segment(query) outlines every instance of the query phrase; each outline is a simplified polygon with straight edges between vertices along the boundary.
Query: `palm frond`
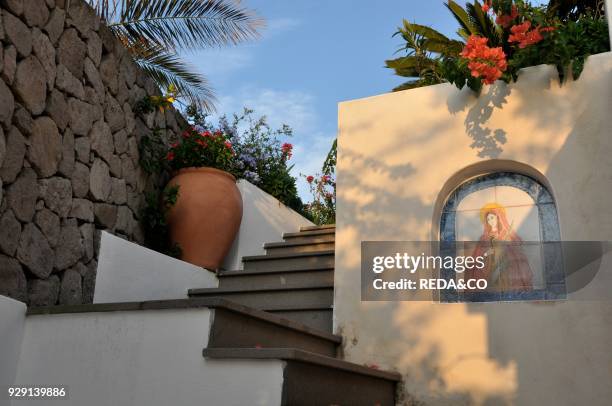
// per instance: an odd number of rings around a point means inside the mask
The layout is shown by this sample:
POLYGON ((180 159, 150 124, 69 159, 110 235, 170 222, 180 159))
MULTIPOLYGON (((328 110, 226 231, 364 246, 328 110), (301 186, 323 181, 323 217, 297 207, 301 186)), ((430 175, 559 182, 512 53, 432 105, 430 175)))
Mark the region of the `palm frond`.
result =
POLYGON ((491 16, 490 16, 482 10, 482 5, 476 0, 472 3, 466 3, 466 11, 473 26, 476 31, 471 33, 477 34, 486 38, 489 39, 489 45, 493 46, 500 45, 502 41, 502 35, 499 31, 491 16))
POLYGON ((254 39, 259 36, 258 29, 263 26, 263 21, 246 8, 240 6, 239 2, 228 0, 97 0, 97 2, 121 2, 106 16, 109 27, 119 35, 131 38, 132 41, 141 40, 175 50, 180 49, 195 49, 215 46, 234 45, 244 41, 254 39))
POLYGON ((136 62, 160 87, 168 89, 176 89, 176 97, 187 100, 188 104, 195 104, 201 107, 208 112, 213 112, 216 99, 206 79, 197 73, 193 73, 188 65, 175 54, 159 46, 137 42, 126 46, 133 56, 136 62))
POLYGON ((420 35, 425 38, 429 39, 433 39, 441 41, 450 41, 446 36, 434 29, 430 27, 423 25, 407 22, 409 21, 403 20, 403 29, 406 31, 415 33, 420 35))
POLYGON ((448 2, 444 4, 449 10, 460 25, 462 30, 468 35, 477 34, 478 32, 477 28, 473 24, 467 12, 458 4, 452 0, 448 0, 448 2))
POLYGON ((455 56, 459 54, 462 50, 465 44, 461 41, 455 40, 450 40, 442 41, 435 39, 426 39, 423 43, 423 47, 430 52, 438 53, 445 56, 455 56))

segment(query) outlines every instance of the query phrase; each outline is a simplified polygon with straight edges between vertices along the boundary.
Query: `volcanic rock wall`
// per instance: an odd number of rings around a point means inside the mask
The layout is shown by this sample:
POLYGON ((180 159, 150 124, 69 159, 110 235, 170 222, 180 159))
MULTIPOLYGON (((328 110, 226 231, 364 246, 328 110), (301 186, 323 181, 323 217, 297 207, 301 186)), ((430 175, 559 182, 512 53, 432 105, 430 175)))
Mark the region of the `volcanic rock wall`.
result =
POLYGON ((149 95, 161 94, 154 82, 147 77, 90 7, 81 0, 1 0, 0 5, 0 262, 0 293, 25 302, 33 306, 92 302, 97 264, 97 243, 100 230, 106 230, 134 242, 143 243, 144 238, 139 219, 146 191, 158 187, 160 180, 147 175, 139 166, 139 139, 154 129, 159 129, 165 138, 177 135, 182 118, 175 110, 158 111, 139 118, 133 111, 136 103, 149 95))

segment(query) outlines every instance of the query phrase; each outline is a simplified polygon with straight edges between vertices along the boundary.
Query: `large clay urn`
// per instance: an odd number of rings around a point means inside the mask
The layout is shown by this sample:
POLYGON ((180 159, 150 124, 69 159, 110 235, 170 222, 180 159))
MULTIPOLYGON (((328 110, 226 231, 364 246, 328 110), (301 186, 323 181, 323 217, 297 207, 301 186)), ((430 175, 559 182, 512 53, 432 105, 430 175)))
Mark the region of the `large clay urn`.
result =
POLYGON ((182 260, 208 269, 219 269, 233 242, 240 226, 243 210, 241 195, 237 187, 235 178, 231 174, 214 168, 203 167, 180 169, 169 182, 169 186, 179 185, 178 198, 176 203, 170 210, 167 216, 172 242, 177 243, 182 251, 182 260))

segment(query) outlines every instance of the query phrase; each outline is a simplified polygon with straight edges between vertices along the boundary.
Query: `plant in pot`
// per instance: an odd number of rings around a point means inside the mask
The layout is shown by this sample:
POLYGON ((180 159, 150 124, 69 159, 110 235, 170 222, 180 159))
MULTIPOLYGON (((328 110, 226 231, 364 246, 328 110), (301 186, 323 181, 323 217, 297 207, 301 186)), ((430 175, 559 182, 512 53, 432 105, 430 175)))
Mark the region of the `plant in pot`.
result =
POLYGON ((171 242, 180 246, 183 260, 208 269, 219 269, 232 244, 240 225, 242 217, 242 200, 233 171, 235 159, 235 153, 225 134, 220 131, 199 131, 194 127, 190 127, 182 133, 181 139, 172 145, 166 157, 168 165, 173 171, 173 176, 167 187, 178 187, 179 193, 175 203, 167 213, 167 221, 170 231, 171 242))

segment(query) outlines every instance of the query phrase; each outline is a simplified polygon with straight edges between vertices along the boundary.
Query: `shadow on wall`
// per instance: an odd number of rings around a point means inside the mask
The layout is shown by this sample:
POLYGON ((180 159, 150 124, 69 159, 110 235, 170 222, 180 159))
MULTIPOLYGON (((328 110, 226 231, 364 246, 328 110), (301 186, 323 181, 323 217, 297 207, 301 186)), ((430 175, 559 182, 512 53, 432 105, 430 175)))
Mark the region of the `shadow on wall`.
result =
POLYGON ((264 254, 263 243, 281 241, 283 233, 298 231, 301 226, 310 226, 314 224, 273 197, 245 180, 238 180, 238 186, 243 200, 243 216, 240 229, 224 262, 224 269, 235 270, 242 268, 242 257, 248 255, 259 255, 264 254))
MULTIPOLYGON (((447 104, 448 111, 453 115, 469 109, 464 122, 466 133, 472 140, 470 147, 477 151, 478 157, 492 159, 498 158, 502 153, 508 137, 507 131, 503 128, 495 126, 491 119, 496 109, 503 109, 508 102, 508 98, 512 92, 518 93, 525 103, 521 105, 512 107, 521 116, 534 120, 538 127, 548 126, 559 121, 558 110, 559 101, 556 95, 550 92, 544 92, 554 87, 561 86, 557 71, 553 66, 534 66, 522 70, 519 74, 519 80, 509 85, 500 81, 493 85, 488 87, 476 98, 471 90, 467 87, 449 97, 447 104)), ((580 105, 580 99, 576 98, 571 92, 566 92, 567 103, 580 105)), ((571 87, 572 83, 566 83, 562 85, 571 87)))
MULTIPOLYGON (((471 314, 484 316, 487 321, 487 336, 489 356, 501 365, 515 365, 517 373, 517 385, 514 403, 518 405, 545 404, 588 405, 608 405, 612 396, 610 382, 612 359, 609 348, 612 337, 612 303, 608 300, 597 300, 597 289, 609 289, 612 284, 612 262, 609 255, 602 260, 602 266, 591 284, 577 295, 570 295, 567 301, 531 303, 472 304, 467 307, 471 314)), ((609 68, 601 81, 583 81, 566 84, 571 87, 576 86, 587 87, 579 93, 593 96, 582 100, 571 99, 579 113, 572 128, 563 145, 551 161, 546 174, 558 198, 558 207, 562 238, 566 241, 609 241, 612 237, 612 218, 606 215, 612 202, 609 193, 611 168, 609 157, 612 153, 610 113, 610 103, 601 103, 602 99, 612 102, 612 84, 609 68)), ((545 109, 537 117, 545 124, 547 120, 559 120, 552 112, 545 109)), ((524 104, 518 106, 518 111, 524 112, 524 104)))
MULTIPOLYGON (((603 302, 564 302, 460 304, 438 304, 426 302, 360 302, 360 279, 352 272, 336 275, 336 285, 356 295, 340 297, 357 315, 351 320, 336 321, 337 332, 345 337, 344 349, 354 362, 399 370, 405 377, 399 405, 535 405, 582 404, 607 405, 612 397, 609 344, 612 340, 612 304, 603 302)), ((557 206, 563 238, 577 240, 612 240, 612 217, 606 215, 610 208, 609 181, 612 172, 609 111, 612 94, 610 79, 603 83, 597 80, 568 83, 559 91, 544 92, 540 75, 550 74, 537 72, 537 76, 513 85, 512 104, 505 104, 510 93, 503 89, 492 89, 476 104, 451 99, 446 107, 454 114, 469 108, 465 122, 467 135, 472 138, 471 147, 480 158, 504 157, 507 138, 518 130, 496 124, 495 108, 504 106, 504 113, 533 121, 533 128, 546 128, 551 133, 541 135, 544 142, 537 145, 513 145, 508 157, 519 156, 526 162, 538 162, 544 170, 554 196, 561 197, 557 206), (562 146, 553 143, 552 134, 558 129, 560 134, 568 134, 562 146)), ((366 235, 369 240, 402 239, 412 230, 430 226, 432 204, 405 191, 419 183, 418 169, 411 162, 391 166, 384 161, 385 151, 379 160, 351 149, 350 141, 339 137, 339 150, 345 169, 339 175, 339 195, 336 261, 353 272, 360 267, 360 252, 356 242, 366 235)), ((612 276, 608 271, 597 283, 610 287, 612 276)), ((554 86, 552 77, 545 88, 554 86)))
MULTIPOLYGON (((512 366, 499 371, 487 360, 488 354, 479 350, 455 359, 446 352, 453 347, 454 336, 448 331, 459 331, 463 329, 485 331, 486 319, 481 315, 469 315, 464 306, 455 306, 443 315, 432 317, 431 303, 377 302, 361 302, 359 297, 355 295, 353 305, 358 313, 368 313, 367 331, 387 331, 384 342, 368 340, 364 335, 362 327, 351 323, 343 323, 338 332, 345 337, 344 350, 356 349, 351 355, 352 361, 378 368, 388 368, 392 365, 407 376, 408 385, 400 389, 399 404, 414 405, 474 405, 473 395, 465 387, 470 385, 452 378, 452 370, 461 362, 484 364, 495 374, 504 376, 504 381, 513 384, 515 372, 512 366), (410 395, 415 387, 426 388, 428 395, 425 402, 410 395), (383 346, 385 354, 401 354, 391 360, 380 353, 383 346)), ((352 169, 342 173, 340 181, 345 186, 338 192, 343 194, 342 205, 337 210, 341 214, 340 223, 349 219, 359 230, 340 226, 340 232, 345 233, 345 237, 337 239, 337 244, 355 240, 351 235, 381 236, 381 239, 402 239, 389 235, 380 234, 382 229, 396 230, 399 224, 406 228, 421 228, 425 223, 421 220, 430 216, 431 206, 415 197, 407 197, 406 186, 418 181, 418 173, 410 163, 399 165, 390 165, 381 160, 366 157, 353 151, 347 146, 340 144, 340 153, 352 169), (402 199, 412 209, 409 213, 395 203, 402 199)), ((340 262, 359 269, 360 253, 347 246, 339 245, 336 251, 340 262)), ((342 286, 345 291, 360 292, 359 279, 344 273, 341 280, 336 277, 336 284, 342 286)), ((479 400, 479 404, 490 405, 504 404, 498 396, 489 396, 479 400)), ((483 380, 483 386, 491 385, 480 377, 469 376, 468 381, 483 380)), ((484 335, 474 347, 483 348, 484 335)))

